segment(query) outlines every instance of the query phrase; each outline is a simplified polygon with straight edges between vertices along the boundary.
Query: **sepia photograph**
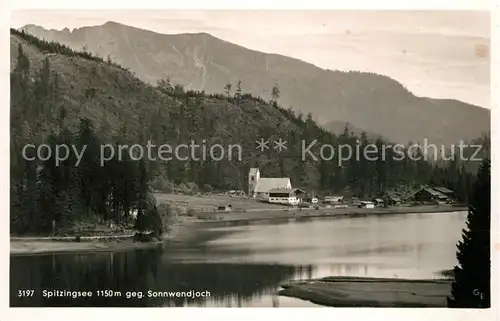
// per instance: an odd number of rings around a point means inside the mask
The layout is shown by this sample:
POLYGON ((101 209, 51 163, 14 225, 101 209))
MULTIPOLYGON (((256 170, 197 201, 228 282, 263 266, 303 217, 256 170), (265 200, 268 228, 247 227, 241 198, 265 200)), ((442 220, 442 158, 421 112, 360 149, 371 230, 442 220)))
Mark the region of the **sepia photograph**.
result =
POLYGON ((490 11, 456 10, 12 10, 10 20, 10 212, 9 307, 133 307, 312 308, 345 307, 487 309, 491 307, 491 239, 490 11))

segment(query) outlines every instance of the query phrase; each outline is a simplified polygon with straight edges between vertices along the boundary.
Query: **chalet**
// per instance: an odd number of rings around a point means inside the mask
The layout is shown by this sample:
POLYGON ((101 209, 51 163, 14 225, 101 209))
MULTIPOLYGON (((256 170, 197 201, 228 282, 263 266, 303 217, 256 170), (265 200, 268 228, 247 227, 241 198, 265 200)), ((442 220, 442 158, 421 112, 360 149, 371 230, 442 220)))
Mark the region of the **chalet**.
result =
POLYGON ((274 189, 292 189, 291 182, 289 178, 268 178, 260 177, 260 173, 258 168, 251 168, 249 172, 248 183, 248 194, 250 197, 268 200, 269 196, 269 192, 274 189))
POLYGON ((219 211, 225 211, 227 212, 232 211, 232 206, 230 205, 219 205, 217 209, 219 211))
POLYGON ((361 203, 359 199, 360 198, 355 197, 351 197, 350 202, 352 206, 359 206, 361 203))
POLYGON ((375 206, 384 206, 384 199, 380 198, 376 198, 374 199, 373 200, 373 204, 374 202, 375 206))
POLYGON ((232 190, 227 193, 227 194, 232 197, 243 197, 245 196, 245 192, 241 190, 232 190))
POLYGON ((387 197, 387 202, 388 206, 397 206, 401 204, 401 198, 395 195, 391 195, 387 197))
POLYGON ((326 203, 333 204, 339 204, 344 202, 344 197, 342 196, 327 196, 324 198, 324 202, 326 203))
POLYGON ((444 203, 448 201, 449 200, 448 196, 432 188, 428 187, 425 187, 421 189, 421 190, 414 194, 414 197, 415 201, 424 202, 435 202, 444 203))
POLYGON ((445 195, 449 198, 453 198, 454 196, 454 192, 451 190, 447 188, 443 187, 433 187, 433 189, 445 195))
POLYGON ((307 196, 309 197, 304 197, 303 200, 305 202, 313 204, 317 204, 319 202, 317 198, 313 196, 307 196))
POLYGON ((302 195, 306 194, 304 191, 297 188, 293 189, 283 189, 277 188, 269 190, 269 201, 270 203, 290 205, 298 205, 301 201, 302 195))
POLYGON ((373 202, 369 201, 361 201, 359 206, 358 204, 358 207, 363 208, 374 208, 375 206, 375 204, 373 202))

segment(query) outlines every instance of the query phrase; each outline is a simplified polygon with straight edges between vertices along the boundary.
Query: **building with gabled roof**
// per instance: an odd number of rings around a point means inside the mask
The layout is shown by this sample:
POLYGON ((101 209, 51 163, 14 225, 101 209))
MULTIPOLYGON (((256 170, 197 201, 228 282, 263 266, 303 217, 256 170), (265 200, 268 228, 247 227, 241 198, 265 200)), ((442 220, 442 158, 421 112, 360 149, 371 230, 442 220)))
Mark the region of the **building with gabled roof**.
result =
POLYGON ((360 205, 359 203, 358 207, 363 208, 375 208, 375 206, 374 202, 368 201, 360 201, 360 205))
POLYGON ((258 168, 251 168, 249 172, 248 183, 249 185, 248 196, 256 198, 269 199, 269 192, 274 189, 292 189, 290 178, 268 178, 260 177, 260 173, 258 168))
POLYGON ((339 203, 344 201, 344 196, 326 196, 323 201, 326 203, 339 203))
POLYGON ((397 194, 390 194, 383 198, 387 201, 387 205, 391 206, 395 206, 401 204, 402 200, 402 198, 397 194))
POLYGON ((288 205, 297 205, 301 202, 302 198, 301 198, 306 192, 302 190, 297 188, 290 188, 292 189, 284 188, 274 188, 269 191, 269 200, 268 198, 269 203, 272 203, 288 205))
POLYGON ((448 201, 449 197, 441 192, 434 188, 426 187, 425 187, 421 189, 421 190, 414 194, 414 198, 416 201, 427 202, 444 202, 448 201))
POLYGON ((447 188, 443 187, 433 187, 433 189, 449 197, 452 197, 454 193, 453 191, 447 188))

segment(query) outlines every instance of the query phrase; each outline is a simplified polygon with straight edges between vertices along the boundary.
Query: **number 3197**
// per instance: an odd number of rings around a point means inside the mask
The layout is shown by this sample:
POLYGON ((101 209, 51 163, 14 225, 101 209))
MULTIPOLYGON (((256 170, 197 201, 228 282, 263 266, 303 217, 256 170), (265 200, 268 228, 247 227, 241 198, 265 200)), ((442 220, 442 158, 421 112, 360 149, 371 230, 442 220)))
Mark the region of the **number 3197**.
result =
POLYGON ((34 294, 34 290, 18 290, 18 297, 32 297, 34 294))

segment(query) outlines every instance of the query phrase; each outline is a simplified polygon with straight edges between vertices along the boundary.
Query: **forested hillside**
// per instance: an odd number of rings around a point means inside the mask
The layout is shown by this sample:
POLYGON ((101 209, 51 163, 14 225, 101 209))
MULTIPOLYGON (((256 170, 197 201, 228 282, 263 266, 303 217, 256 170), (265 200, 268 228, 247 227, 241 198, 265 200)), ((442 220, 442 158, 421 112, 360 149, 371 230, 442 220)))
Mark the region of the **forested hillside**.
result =
MULTIPOLYGON (((359 140, 361 148, 373 142, 378 146, 387 143, 380 139, 373 141, 363 133, 358 137, 347 130, 338 136, 318 126, 311 115, 301 115, 280 106, 278 87, 271 102, 245 93, 245 83, 227 86, 225 94, 206 94, 202 92, 184 90, 182 84, 172 84, 169 79, 163 79, 156 87, 145 83, 117 64, 84 52, 76 52, 58 43, 48 42, 11 29, 11 231, 17 233, 36 233, 49 230, 53 220, 64 224, 83 219, 113 219, 118 222, 127 221, 129 209, 138 208, 141 228, 153 227, 157 219, 149 194, 148 183, 161 181, 180 188, 179 192, 188 192, 235 189, 246 190, 248 168, 259 167, 263 176, 288 176, 294 186, 309 190, 356 194, 361 197, 376 196, 395 190, 403 190, 423 184, 436 183, 454 188, 462 200, 466 200, 472 180, 461 163, 454 162, 434 167, 423 160, 393 160, 391 151, 387 149, 385 161, 381 156, 375 161, 353 158, 338 166, 338 154, 328 160, 302 159, 302 142, 319 141, 313 150, 318 156, 320 144, 349 144, 354 147, 359 140), (113 158, 102 165, 99 159, 102 145, 147 145, 149 141, 156 145, 168 144, 175 146, 193 141, 208 146, 233 144, 242 146, 242 159, 215 161, 209 157, 204 160, 193 159, 168 161, 145 159, 134 161, 125 153, 122 159, 113 158), (52 146, 63 143, 72 144, 81 150, 87 145, 82 161, 75 167, 77 159, 73 156, 57 167, 53 157, 43 161, 24 161, 21 151, 26 144, 40 145, 44 143, 52 146), (262 152, 256 149, 256 142, 262 138, 271 141, 270 148, 262 152), (273 148, 272 141, 280 139, 287 141, 287 149, 280 152, 273 148)), ((159 151, 153 148, 153 157, 159 151)))

